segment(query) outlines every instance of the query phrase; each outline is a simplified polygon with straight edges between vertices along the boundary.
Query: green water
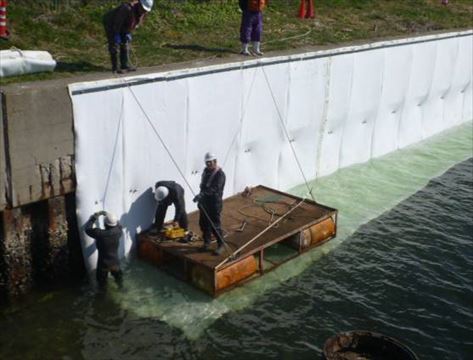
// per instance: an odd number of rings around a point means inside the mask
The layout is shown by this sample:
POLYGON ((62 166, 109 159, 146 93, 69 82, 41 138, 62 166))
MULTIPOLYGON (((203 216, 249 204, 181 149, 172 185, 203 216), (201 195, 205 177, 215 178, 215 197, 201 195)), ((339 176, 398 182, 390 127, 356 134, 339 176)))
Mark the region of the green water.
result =
MULTIPOLYGON (((377 217, 426 185, 430 179, 443 173, 451 166, 473 156, 473 127, 471 122, 458 127, 450 130, 421 143, 360 165, 340 170, 334 174, 312 182, 317 201, 326 204, 339 210, 337 238, 313 250, 242 287, 225 294, 214 300, 187 285, 177 281, 151 267, 142 266, 131 270, 127 281, 130 291, 125 295, 117 293, 116 300, 122 308, 134 312, 137 316, 157 318, 182 331, 189 339, 196 339, 215 321, 227 312, 240 310, 249 306, 264 293, 279 286, 285 281, 301 273, 315 261, 338 246, 357 230, 359 226, 377 217)), ((293 194, 303 196, 307 189, 304 184, 289 191, 293 194)))
MULTIPOLYGON (((0 313, 0 359, 166 359, 261 358, 311 359, 318 354, 325 338, 334 332, 360 327, 400 334, 411 345, 424 341, 418 348, 435 359, 443 358, 457 346, 463 355, 473 343, 465 342, 465 330, 458 323, 472 318, 471 311, 464 310, 464 290, 473 291, 466 278, 450 279, 452 273, 468 274, 469 260, 464 264, 455 255, 445 259, 451 269, 426 283, 421 297, 415 298, 422 285, 414 282, 428 268, 426 278, 437 269, 443 269, 442 256, 434 262, 430 258, 437 248, 429 244, 432 238, 443 230, 434 229, 425 245, 426 219, 417 221, 425 209, 409 212, 410 204, 423 204, 423 196, 428 209, 435 210, 437 206, 423 189, 431 179, 440 175, 452 166, 473 156, 473 124, 467 123, 414 146, 363 164, 344 169, 312 183, 317 201, 339 209, 338 236, 322 246, 304 254, 256 280, 214 299, 146 264, 134 262, 125 265, 125 292, 120 292, 112 282, 106 295, 98 295, 92 286, 84 285, 46 294, 34 294, 23 303, 3 309, 0 313), (404 248, 394 242, 393 233, 406 224, 424 226, 411 236, 404 236, 404 248), (443 347, 434 345, 436 332, 449 341, 443 347), (462 335, 458 344, 446 337, 449 333, 462 335), (423 257, 412 260, 409 255, 424 252, 423 257), (423 323, 430 325, 428 334, 422 327, 423 323), (445 300, 444 296, 453 296, 453 300, 445 300)), ((453 223, 459 220, 458 231, 464 235, 457 239, 443 234, 447 243, 453 243, 467 253, 471 247, 471 227, 463 226, 463 219, 451 218, 449 211, 440 215, 453 223)), ((307 187, 302 185, 290 191, 297 195, 303 195, 307 187)), ((447 193, 457 194, 454 181, 447 193)), ((461 202, 462 194, 451 198, 454 203, 461 202)), ((469 215, 465 207, 456 211, 469 215)), ((466 168, 467 179, 472 172, 466 168)), ((450 358, 465 358, 457 354, 450 358)))

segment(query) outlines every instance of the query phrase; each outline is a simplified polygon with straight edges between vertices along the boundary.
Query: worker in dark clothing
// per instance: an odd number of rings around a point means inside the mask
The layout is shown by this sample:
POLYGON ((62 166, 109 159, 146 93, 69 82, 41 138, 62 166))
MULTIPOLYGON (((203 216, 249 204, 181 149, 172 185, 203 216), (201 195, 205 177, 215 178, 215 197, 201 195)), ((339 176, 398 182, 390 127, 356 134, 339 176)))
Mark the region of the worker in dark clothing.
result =
POLYGON ((221 213, 223 205, 223 193, 226 179, 225 174, 221 168, 217 164, 217 160, 215 155, 208 152, 205 156, 206 167, 203 172, 200 187, 200 193, 194 197, 194 202, 198 202, 200 213, 199 223, 203 236, 204 244, 201 250, 207 251, 209 247, 212 233, 216 237, 218 246, 214 254, 219 255, 222 253, 224 244, 223 235, 221 227, 221 213))
POLYGON ((114 278, 118 286, 122 287, 123 276, 120 267, 118 255, 119 240, 122 235, 122 228, 118 221, 116 216, 105 211, 101 211, 93 214, 89 219, 85 226, 85 233, 96 240, 96 247, 98 251, 98 260, 96 274, 96 278, 100 288, 104 288, 107 282, 108 273, 110 272, 114 278), (105 229, 93 226, 102 214, 104 217, 104 221, 105 229))
POLYGON ((181 185, 173 181, 158 181, 155 186, 155 199, 157 200, 158 204, 155 215, 155 220, 154 225, 157 231, 161 231, 168 207, 172 204, 175 206, 175 215, 173 221, 178 223, 180 227, 187 231, 188 229, 188 221, 185 207, 184 190, 181 185))
POLYGON ((150 11, 153 5, 153 0, 131 0, 133 1, 123 3, 116 8, 106 13, 103 18, 103 22, 107 38, 109 52, 111 59, 113 72, 121 73, 131 71, 137 70, 129 65, 129 57, 130 45, 132 38, 131 32, 135 30, 142 23, 146 13, 150 11), (117 55, 119 51, 120 57, 120 69, 118 66, 117 55))
POLYGON ((262 56, 263 54, 260 48, 263 29, 263 11, 269 0, 239 0, 239 6, 242 13, 241 25, 240 26, 240 39, 242 47, 240 54, 247 56, 251 55, 262 56), (253 44, 252 52, 248 50, 250 39, 253 44))

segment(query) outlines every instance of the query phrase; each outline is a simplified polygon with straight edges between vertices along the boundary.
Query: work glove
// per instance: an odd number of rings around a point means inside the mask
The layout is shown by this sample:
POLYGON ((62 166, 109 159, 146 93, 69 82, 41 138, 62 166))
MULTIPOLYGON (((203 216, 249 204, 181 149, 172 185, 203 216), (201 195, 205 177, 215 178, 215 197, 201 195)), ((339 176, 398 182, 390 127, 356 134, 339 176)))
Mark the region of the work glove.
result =
POLYGON ((132 34, 130 33, 126 33, 125 36, 125 41, 128 43, 132 41, 132 34))
POLYGON ((200 193, 196 195, 193 200, 194 203, 200 202, 202 198, 202 194, 200 193))
POLYGON ((121 44, 122 40, 121 42, 121 37, 119 33, 115 33, 114 36, 114 43, 117 45, 121 44))

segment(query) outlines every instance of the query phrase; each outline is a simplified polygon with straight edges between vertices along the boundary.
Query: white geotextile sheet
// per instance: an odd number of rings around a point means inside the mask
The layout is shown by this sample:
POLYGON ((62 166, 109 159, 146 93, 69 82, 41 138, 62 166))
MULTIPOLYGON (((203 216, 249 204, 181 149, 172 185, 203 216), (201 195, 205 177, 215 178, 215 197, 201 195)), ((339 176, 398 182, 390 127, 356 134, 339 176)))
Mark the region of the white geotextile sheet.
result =
MULTIPOLYGON (((285 57, 272 58, 132 77, 69 85, 73 106, 76 142, 77 210, 79 224, 84 224, 92 212, 104 209, 118 214, 124 227, 124 235, 119 254, 126 256, 132 247, 135 234, 151 225, 156 205, 152 193, 152 188, 157 180, 174 180, 184 185, 188 212, 196 209, 191 200, 198 187, 204 165, 203 158, 206 151, 215 152, 227 176, 225 197, 240 191, 247 185, 262 184, 283 190, 350 165, 363 162, 417 142, 452 126, 472 119, 472 31, 379 43, 285 57)), ((95 268, 96 256, 94 241, 82 233, 87 269, 95 268)), ((167 218, 174 216, 172 209, 167 218)))
POLYGON ((56 62, 48 51, 35 51, 27 50, 11 49, 9 50, 0 50, 0 77, 4 77, 38 72, 53 71, 56 65, 56 62))

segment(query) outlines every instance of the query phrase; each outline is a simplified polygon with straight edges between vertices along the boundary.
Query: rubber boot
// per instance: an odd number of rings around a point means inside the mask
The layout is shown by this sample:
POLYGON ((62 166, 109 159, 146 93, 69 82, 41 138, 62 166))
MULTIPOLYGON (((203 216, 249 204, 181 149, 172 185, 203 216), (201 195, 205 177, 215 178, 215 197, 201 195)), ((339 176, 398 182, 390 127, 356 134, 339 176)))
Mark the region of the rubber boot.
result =
POLYGON ((129 66, 129 51, 128 46, 124 45, 121 45, 120 48, 120 60, 121 70, 124 71, 130 72, 132 71, 136 71, 136 68, 129 66))
POLYGON ((248 49, 248 43, 243 43, 241 44, 242 48, 240 52, 240 54, 245 56, 249 56, 251 55, 248 49))
POLYGON ((260 42, 253 42, 253 51, 252 51, 254 55, 258 56, 262 56, 263 54, 260 49, 260 42))
POLYGON ((219 244, 218 246, 213 253, 214 255, 218 256, 222 254, 224 250, 224 246, 223 244, 219 244))
POLYGON ((118 71, 118 67, 117 56, 116 52, 115 54, 110 53, 110 55, 112 66, 112 72, 115 73, 118 71))

